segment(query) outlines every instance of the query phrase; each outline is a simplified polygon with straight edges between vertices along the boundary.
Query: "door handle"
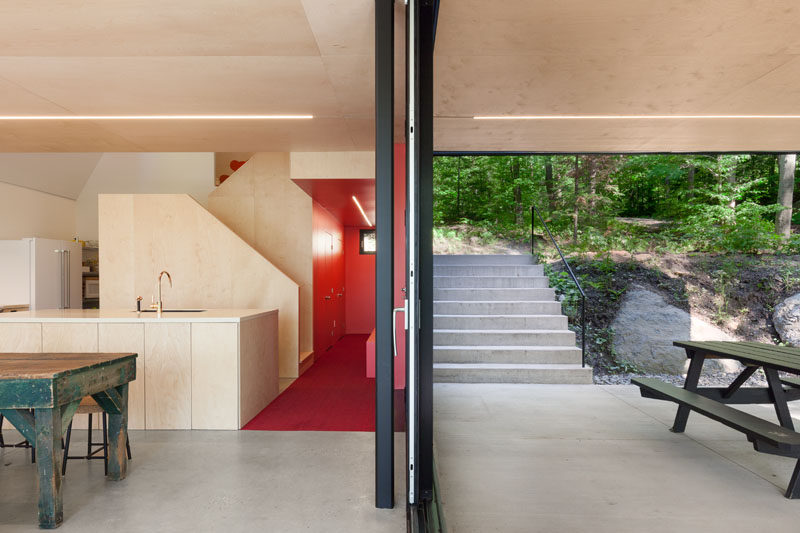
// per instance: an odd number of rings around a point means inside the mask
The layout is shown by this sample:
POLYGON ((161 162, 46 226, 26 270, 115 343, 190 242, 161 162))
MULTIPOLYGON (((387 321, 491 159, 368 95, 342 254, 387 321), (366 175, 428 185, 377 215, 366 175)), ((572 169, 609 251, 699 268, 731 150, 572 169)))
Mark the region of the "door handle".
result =
MULTIPOLYGON (((397 351, 396 322, 396 316, 398 312, 402 312, 407 315, 407 309, 408 301, 404 299, 404 306, 393 309, 392 317, 393 317, 392 323, 393 339, 393 355, 396 359, 397 355, 397 351)), ((408 326, 406 321, 406 325, 405 330, 408 326)))
POLYGON ((64 308, 67 309, 71 308, 71 289, 70 262, 71 262, 69 249, 64 251, 65 259, 65 283, 66 295, 64 308))
POLYGON ((65 250, 57 249, 53 252, 59 254, 60 293, 59 297, 60 297, 59 309, 66 309, 65 300, 65 286, 66 282, 65 277, 65 265, 64 254, 65 250))

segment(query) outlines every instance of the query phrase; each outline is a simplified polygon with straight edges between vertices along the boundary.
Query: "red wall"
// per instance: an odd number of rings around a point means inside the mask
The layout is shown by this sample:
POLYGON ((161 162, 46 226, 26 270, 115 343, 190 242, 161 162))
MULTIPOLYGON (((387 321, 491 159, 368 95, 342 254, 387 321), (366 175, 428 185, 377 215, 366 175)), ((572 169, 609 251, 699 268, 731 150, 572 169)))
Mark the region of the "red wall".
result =
POLYGON ((346 226, 344 230, 345 276, 345 284, 346 334, 370 334, 375 327, 375 255, 367 254, 363 255, 359 254, 360 242, 360 230, 371 228, 346 226))
POLYGON ((319 355, 345 334, 346 328, 346 318, 345 311, 346 301, 344 243, 344 229, 341 223, 321 205, 313 201, 312 224, 313 298, 313 326, 315 355, 319 355))

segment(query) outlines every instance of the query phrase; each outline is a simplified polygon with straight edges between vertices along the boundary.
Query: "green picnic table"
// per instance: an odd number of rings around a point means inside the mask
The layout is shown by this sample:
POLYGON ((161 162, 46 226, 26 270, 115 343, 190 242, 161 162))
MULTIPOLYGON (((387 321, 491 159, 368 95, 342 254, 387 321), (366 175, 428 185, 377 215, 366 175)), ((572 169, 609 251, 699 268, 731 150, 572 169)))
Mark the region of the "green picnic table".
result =
POLYGON ((689 413, 694 411, 724 424, 745 434, 756 450, 765 453, 798 458, 794 471, 785 494, 787 498, 800 498, 800 433, 795 432, 794 425, 788 406, 789 401, 800 399, 800 380, 792 377, 780 377, 779 372, 800 375, 800 349, 752 342, 690 341, 675 341, 674 345, 685 349, 690 362, 684 387, 680 388, 653 378, 635 378, 631 380, 632 384, 639 386, 643 397, 672 401, 679 404, 672 431, 678 433, 685 431, 689 413), (735 359, 744 365, 743 371, 726 387, 698 387, 704 360, 713 358, 735 359), (779 425, 734 408, 729 404, 773 404, 779 425), (767 382, 767 387, 742 387, 759 368, 763 369, 767 382))
POLYGON ((63 519, 61 464, 62 458, 62 438, 82 399, 90 394, 109 415, 108 430, 108 477, 113 480, 123 480, 127 473, 127 421, 128 383, 136 378, 135 353, 0 353, 0 411, 36 449, 39 484, 38 515, 40 528, 51 529, 58 527, 63 519))

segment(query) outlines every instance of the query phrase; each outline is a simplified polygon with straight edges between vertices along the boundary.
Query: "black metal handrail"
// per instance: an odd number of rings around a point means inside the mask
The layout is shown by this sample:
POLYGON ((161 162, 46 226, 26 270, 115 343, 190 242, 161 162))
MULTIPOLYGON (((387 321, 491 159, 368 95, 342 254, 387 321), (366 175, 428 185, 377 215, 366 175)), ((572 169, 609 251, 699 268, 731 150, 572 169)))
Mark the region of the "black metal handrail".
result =
POLYGON ((539 218, 548 236, 558 252, 565 267, 577 288, 579 292, 581 300, 581 349, 582 367, 585 367, 586 326, 585 309, 586 295, 572 269, 548 227, 546 222, 535 205, 531 205, 531 254, 535 255, 536 251, 535 246, 536 241, 534 232, 536 215, 539 218))

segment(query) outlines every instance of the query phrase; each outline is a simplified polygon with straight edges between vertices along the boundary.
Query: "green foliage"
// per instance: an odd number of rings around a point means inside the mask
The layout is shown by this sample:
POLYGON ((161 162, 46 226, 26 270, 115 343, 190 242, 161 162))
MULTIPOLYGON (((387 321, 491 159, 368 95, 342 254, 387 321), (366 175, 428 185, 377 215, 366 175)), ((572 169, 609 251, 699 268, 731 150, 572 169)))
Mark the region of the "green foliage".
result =
MULTIPOLYGON (((578 316, 580 300, 580 292, 572 279, 566 271, 555 271, 550 263, 543 263, 544 272, 549 281, 549 287, 555 289, 556 294, 562 305, 562 311, 568 317, 570 321, 575 322, 578 316)), ((586 283, 586 280, 579 277, 581 284, 586 283)))
MULTIPOLYGON (((649 154, 629 155, 478 156, 440 157, 434 158, 434 223, 438 226, 462 224, 478 228, 485 240, 493 237, 526 242, 531 234, 531 205, 535 203, 557 240, 568 250, 577 252, 619 250, 638 252, 740 251, 750 253, 764 251, 800 253, 800 236, 796 233, 785 241, 774 234, 778 179, 777 156, 770 154, 734 154, 718 155, 649 154), (619 217, 655 218, 664 222, 656 228, 629 221, 621 221, 619 217)), ((541 221, 537 219, 533 232, 547 240, 541 221)), ((800 198, 800 186, 798 182, 794 198, 800 198)), ((800 223, 800 213, 794 212, 795 223, 800 223)))
POLYGON ((733 209, 726 205, 707 205, 697 206, 691 210, 679 227, 680 233, 691 241, 696 249, 706 251, 734 251, 754 253, 763 250, 779 250, 783 245, 781 238, 774 233, 774 215, 780 207, 776 205, 759 205, 751 201, 746 201, 733 209))

